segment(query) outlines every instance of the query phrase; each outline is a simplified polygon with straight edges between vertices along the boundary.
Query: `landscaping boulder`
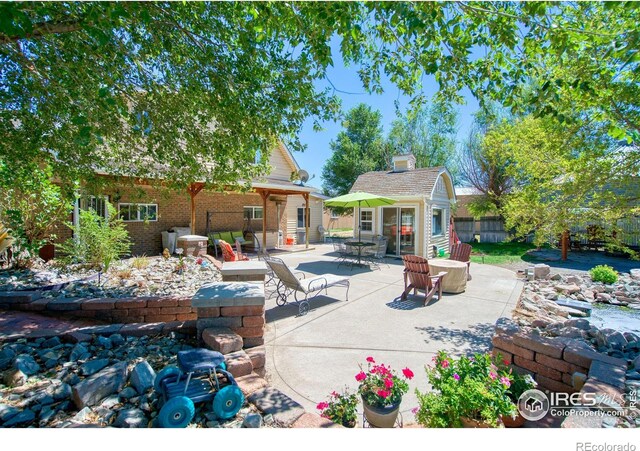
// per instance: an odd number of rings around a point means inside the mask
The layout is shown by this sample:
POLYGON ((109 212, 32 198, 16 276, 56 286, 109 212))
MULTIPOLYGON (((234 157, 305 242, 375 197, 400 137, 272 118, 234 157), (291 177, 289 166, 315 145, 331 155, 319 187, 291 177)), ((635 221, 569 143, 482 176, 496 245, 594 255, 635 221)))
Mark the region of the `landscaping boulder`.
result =
POLYGON ((40 371, 40 365, 38 365, 33 357, 27 354, 21 354, 15 358, 14 365, 15 368, 23 372, 25 375, 30 376, 36 374, 40 371))
POLYGON ((3 427, 25 426, 31 423, 35 420, 35 414, 31 409, 26 409, 11 418, 3 424, 3 427))
POLYGON ((72 392, 74 401, 79 410, 87 406, 92 406, 97 404, 104 398, 121 390, 127 379, 127 362, 119 362, 104 369, 90 377, 80 382, 74 386, 72 392))
POLYGON ((139 409, 133 408, 131 409, 125 409, 120 411, 113 424, 113 426, 121 428, 146 428, 148 425, 148 420, 144 412, 139 409))
POLYGON ((543 264, 536 264, 534 267, 534 278, 537 279, 545 279, 549 277, 550 273, 550 269, 549 265, 543 264))
POLYGON ((135 388, 138 393, 142 395, 149 389, 153 387, 154 381, 156 374, 154 370, 146 360, 145 360, 138 363, 133 369, 130 376, 130 381, 131 385, 135 388))
POLYGON ((104 358, 98 359, 91 360, 83 364, 79 368, 79 374, 83 376, 90 376, 96 373, 106 367, 110 362, 108 358, 104 358))

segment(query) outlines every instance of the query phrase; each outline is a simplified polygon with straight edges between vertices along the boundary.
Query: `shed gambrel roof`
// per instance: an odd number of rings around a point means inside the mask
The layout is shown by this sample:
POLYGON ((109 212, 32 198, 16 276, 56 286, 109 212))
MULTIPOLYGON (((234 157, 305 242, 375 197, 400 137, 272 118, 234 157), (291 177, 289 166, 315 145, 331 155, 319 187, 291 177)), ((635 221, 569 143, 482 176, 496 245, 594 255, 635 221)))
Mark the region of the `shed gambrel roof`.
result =
POLYGON ((444 166, 437 167, 423 168, 397 172, 391 171, 380 171, 368 172, 360 175, 352 187, 350 192, 362 191, 383 196, 430 196, 440 174, 444 172, 448 174, 444 166))

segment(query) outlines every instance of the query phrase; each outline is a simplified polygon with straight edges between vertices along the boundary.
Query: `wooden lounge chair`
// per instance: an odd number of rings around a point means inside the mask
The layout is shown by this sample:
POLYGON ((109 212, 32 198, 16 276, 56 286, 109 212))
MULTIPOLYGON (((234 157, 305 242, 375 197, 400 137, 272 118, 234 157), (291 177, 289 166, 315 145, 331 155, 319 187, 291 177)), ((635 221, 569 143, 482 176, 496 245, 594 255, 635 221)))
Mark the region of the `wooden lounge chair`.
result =
POLYGON ((404 302, 412 289, 417 296, 417 290, 421 290, 425 292, 424 306, 428 305, 434 294, 438 291, 438 299, 442 299, 442 277, 448 273, 442 272, 435 276, 431 276, 428 262, 425 258, 413 255, 405 255, 402 257, 404 265, 404 282, 405 288, 401 298, 404 302))
POLYGON ((459 261, 467 264, 467 280, 471 280, 470 269, 470 255, 472 250, 472 246, 466 243, 459 243, 452 246, 449 259, 459 261))
POLYGON ((222 251, 224 262, 241 261, 248 261, 249 259, 248 257, 242 254, 240 244, 237 240, 236 243, 237 252, 234 253, 232 246, 224 240, 219 240, 219 245, 222 251))
POLYGON ((306 315, 309 310, 309 297, 312 293, 311 299, 318 295, 324 290, 326 295, 328 287, 340 285, 347 287, 346 296, 348 302, 348 294, 350 283, 348 278, 332 274, 326 274, 317 276, 307 279, 300 279, 296 277, 292 271, 281 259, 272 257, 264 257, 264 260, 273 271, 278 279, 277 288, 278 296, 275 303, 280 306, 285 305, 289 294, 293 293, 295 301, 298 306, 300 316, 306 315), (298 292, 304 294, 304 298, 299 298, 298 292))

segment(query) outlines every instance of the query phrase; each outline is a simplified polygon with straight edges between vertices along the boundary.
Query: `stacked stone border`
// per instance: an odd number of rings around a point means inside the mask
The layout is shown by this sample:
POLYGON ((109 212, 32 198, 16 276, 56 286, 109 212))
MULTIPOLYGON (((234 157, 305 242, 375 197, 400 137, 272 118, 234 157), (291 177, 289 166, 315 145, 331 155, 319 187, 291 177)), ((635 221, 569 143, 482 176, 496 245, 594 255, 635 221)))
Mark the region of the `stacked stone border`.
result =
MULTIPOLYGON (((599 353, 585 343, 574 339, 559 337, 547 338, 521 329, 511 321, 502 318, 497 322, 494 335, 492 339, 494 357, 499 356, 516 371, 522 374, 530 374, 538 384, 538 388, 552 392, 579 393, 579 399, 592 410, 619 411, 624 407, 625 379, 627 364, 625 360, 599 353)), ((602 427, 603 416, 571 414, 562 423, 562 428, 587 427, 602 427)))

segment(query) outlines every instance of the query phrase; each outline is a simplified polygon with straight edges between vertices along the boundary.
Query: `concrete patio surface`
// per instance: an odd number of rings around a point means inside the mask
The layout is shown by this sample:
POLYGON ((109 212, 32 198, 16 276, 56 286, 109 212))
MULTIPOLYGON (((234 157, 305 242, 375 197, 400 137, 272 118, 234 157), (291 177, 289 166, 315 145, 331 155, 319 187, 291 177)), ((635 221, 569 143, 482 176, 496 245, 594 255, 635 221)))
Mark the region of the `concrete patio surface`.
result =
MULTIPOLYGON (((456 355, 487 351, 490 347, 494 324, 498 318, 510 315, 523 288, 523 282, 513 271, 489 265, 471 264, 472 280, 468 282, 466 292, 459 294, 444 294, 443 300, 434 300, 424 308, 420 296, 403 302, 398 299, 403 290, 402 260, 387 259, 389 266, 383 265, 379 269, 339 267, 330 245, 317 245, 313 251, 278 255, 290 266, 311 276, 328 273, 350 276, 349 302, 345 302, 345 289, 341 287, 329 288, 328 296, 322 295, 312 300, 310 313, 301 317, 295 304, 278 307, 273 296, 267 300, 266 310, 267 326, 265 337, 267 353, 267 378, 271 384, 311 411, 334 390, 340 391, 346 387, 353 391, 358 387, 354 377, 369 355, 378 361, 390 365, 400 373, 401 368, 409 367, 417 376, 409 382, 410 391, 403 399, 401 409, 404 424, 415 423, 411 410, 418 405, 415 389, 426 391, 428 386, 424 369, 438 350, 444 349, 456 355)), ((273 290, 273 286, 267 286, 267 293, 273 290)))

